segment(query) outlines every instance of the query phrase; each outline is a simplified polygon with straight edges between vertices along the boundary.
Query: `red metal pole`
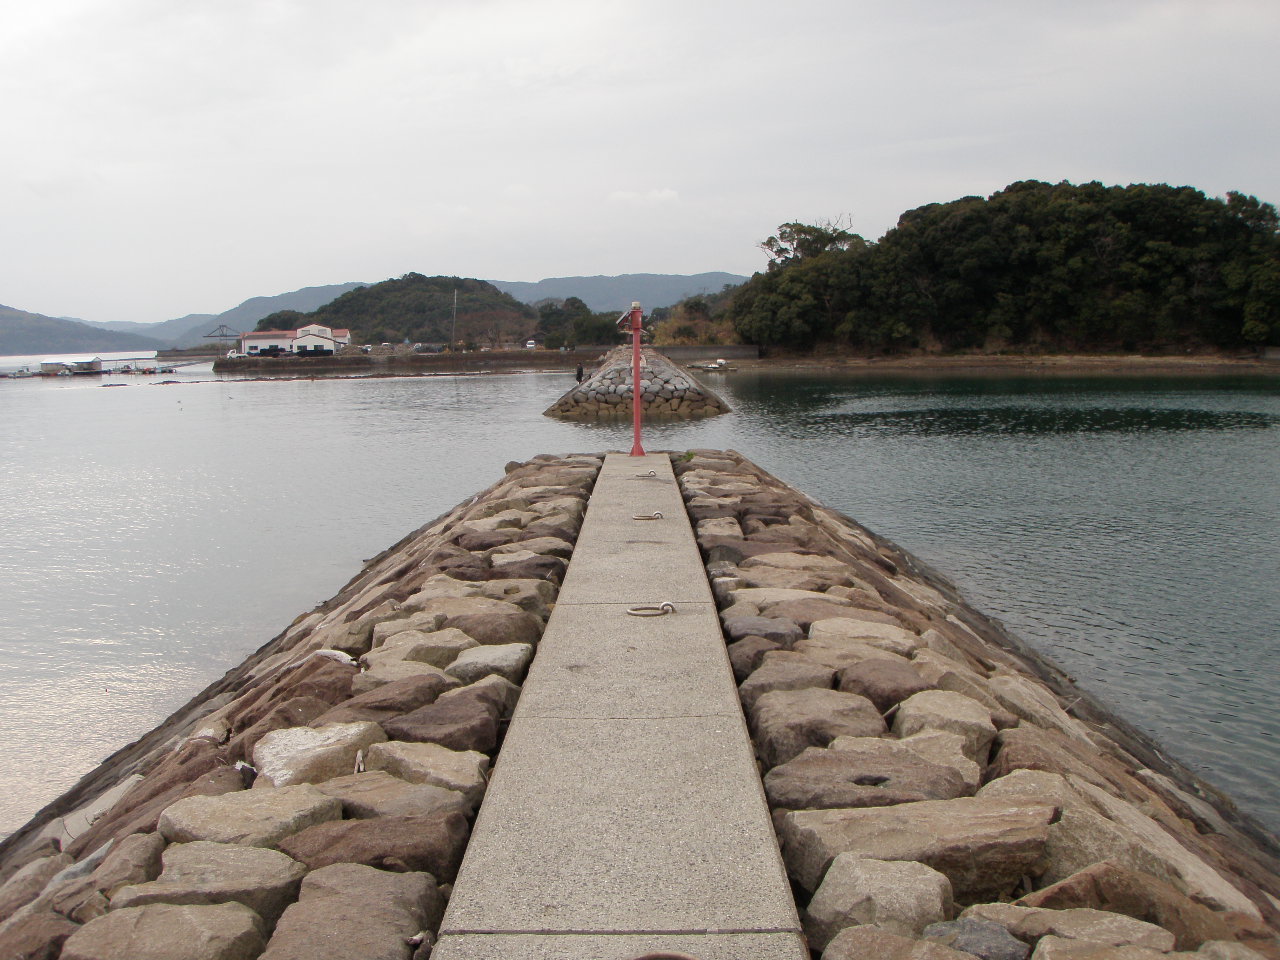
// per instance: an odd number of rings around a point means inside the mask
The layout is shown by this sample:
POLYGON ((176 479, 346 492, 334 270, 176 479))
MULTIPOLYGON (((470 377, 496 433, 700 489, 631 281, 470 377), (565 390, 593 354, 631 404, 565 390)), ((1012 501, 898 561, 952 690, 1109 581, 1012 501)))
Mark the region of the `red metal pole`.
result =
POLYGON ((633 445, 630 456, 644 456, 645 452, 641 444, 642 400, 642 392, 640 387, 641 359, 640 337, 642 326, 642 314, 640 302, 633 302, 630 314, 633 350, 633 390, 632 394, 633 416, 633 445))

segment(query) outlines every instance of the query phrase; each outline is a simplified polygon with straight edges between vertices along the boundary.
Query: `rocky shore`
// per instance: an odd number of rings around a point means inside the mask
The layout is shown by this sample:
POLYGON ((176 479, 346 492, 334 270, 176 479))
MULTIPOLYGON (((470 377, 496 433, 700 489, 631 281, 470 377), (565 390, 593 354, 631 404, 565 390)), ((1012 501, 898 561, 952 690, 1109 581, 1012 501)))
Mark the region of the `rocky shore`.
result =
POLYGON ((332 957, 408 959, 427 956, 499 744, 571 553, 602 458, 582 455, 511 464, 503 480, 372 560, 334 599, 307 615, 138 743, 123 749, 0 846, 0 957, 28 960, 236 960, 332 957))
MULTIPOLYGON (((824 960, 1119 960, 1280 958, 1280 866, 1271 838, 1070 684, 1068 679, 966 603, 946 581, 900 549, 794 490, 731 451, 689 451, 670 455, 712 584, 780 846, 813 955, 824 960)), ((420 960, 427 958, 522 682, 551 612, 602 460, 595 454, 510 463, 503 479, 376 557, 336 597, 299 620, 146 737, 117 753, 0 846, 0 957, 35 960, 279 960, 330 958, 420 960)))
POLYGON ((812 501, 731 452, 697 451, 675 465, 717 600, 782 851, 811 947, 822 959, 1019 960, 1149 960, 1169 956, 1219 958, 1280 957, 1276 936, 1280 887, 1274 849, 1256 827, 1211 804, 1212 793, 1075 690, 1061 674, 1012 641, 999 626, 965 604, 950 585, 890 543, 812 501))

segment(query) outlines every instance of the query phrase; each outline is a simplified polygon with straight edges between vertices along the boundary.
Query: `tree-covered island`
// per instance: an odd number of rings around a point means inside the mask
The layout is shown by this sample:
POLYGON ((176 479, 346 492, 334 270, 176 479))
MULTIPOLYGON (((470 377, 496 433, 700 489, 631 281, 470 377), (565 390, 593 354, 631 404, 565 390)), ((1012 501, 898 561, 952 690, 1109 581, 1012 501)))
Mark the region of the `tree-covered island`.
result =
POLYGON ((1234 191, 1219 200, 1190 187, 1139 184, 1122 186, 1021 181, 987 198, 969 197, 910 210, 877 242, 869 242, 839 224, 786 224, 761 245, 771 262, 741 286, 712 297, 691 298, 660 314, 658 343, 739 341, 784 349, 895 354, 913 352, 1061 353, 1235 349, 1280 343, 1280 219, 1274 206, 1234 191))

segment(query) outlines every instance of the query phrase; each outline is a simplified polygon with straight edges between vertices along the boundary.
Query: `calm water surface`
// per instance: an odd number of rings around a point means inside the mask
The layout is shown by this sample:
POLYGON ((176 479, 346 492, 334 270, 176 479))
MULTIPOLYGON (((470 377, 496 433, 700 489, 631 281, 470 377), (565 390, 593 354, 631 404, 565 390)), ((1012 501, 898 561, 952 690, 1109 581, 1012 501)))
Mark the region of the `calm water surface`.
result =
MULTIPOLYGON (((539 413, 573 382, 568 374, 271 382, 208 380, 207 372, 181 374, 169 385, 130 379, 0 382, 0 761, 8 787, 0 800, 0 835, 14 828, 113 750, 137 737, 312 606, 335 593, 369 557, 501 476, 504 463, 538 454, 630 448, 627 428, 554 422, 539 413)), ((932 563, 953 578, 978 606, 1054 657, 1093 692, 1276 830, 1280 808, 1271 786, 1280 774, 1280 588, 1280 379, 880 379, 741 373, 708 377, 737 411, 713 421, 657 427, 645 438, 648 448, 730 447, 932 563)))

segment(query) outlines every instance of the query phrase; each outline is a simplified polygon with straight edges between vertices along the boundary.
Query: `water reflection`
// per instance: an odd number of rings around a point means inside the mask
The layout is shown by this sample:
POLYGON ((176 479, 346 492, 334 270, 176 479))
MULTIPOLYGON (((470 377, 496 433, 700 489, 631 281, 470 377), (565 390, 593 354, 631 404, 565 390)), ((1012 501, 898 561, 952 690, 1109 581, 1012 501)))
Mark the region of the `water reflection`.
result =
POLYGON ((868 436, 887 434, 927 437, 936 436, 1090 433, 1149 433, 1155 431, 1266 429, 1280 423, 1275 416, 1244 411, 1221 412, 1187 409, 1036 407, 995 406, 986 408, 970 407, 861 412, 854 411, 802 413, 798 419, 805 426, 827 433, 868 436))

